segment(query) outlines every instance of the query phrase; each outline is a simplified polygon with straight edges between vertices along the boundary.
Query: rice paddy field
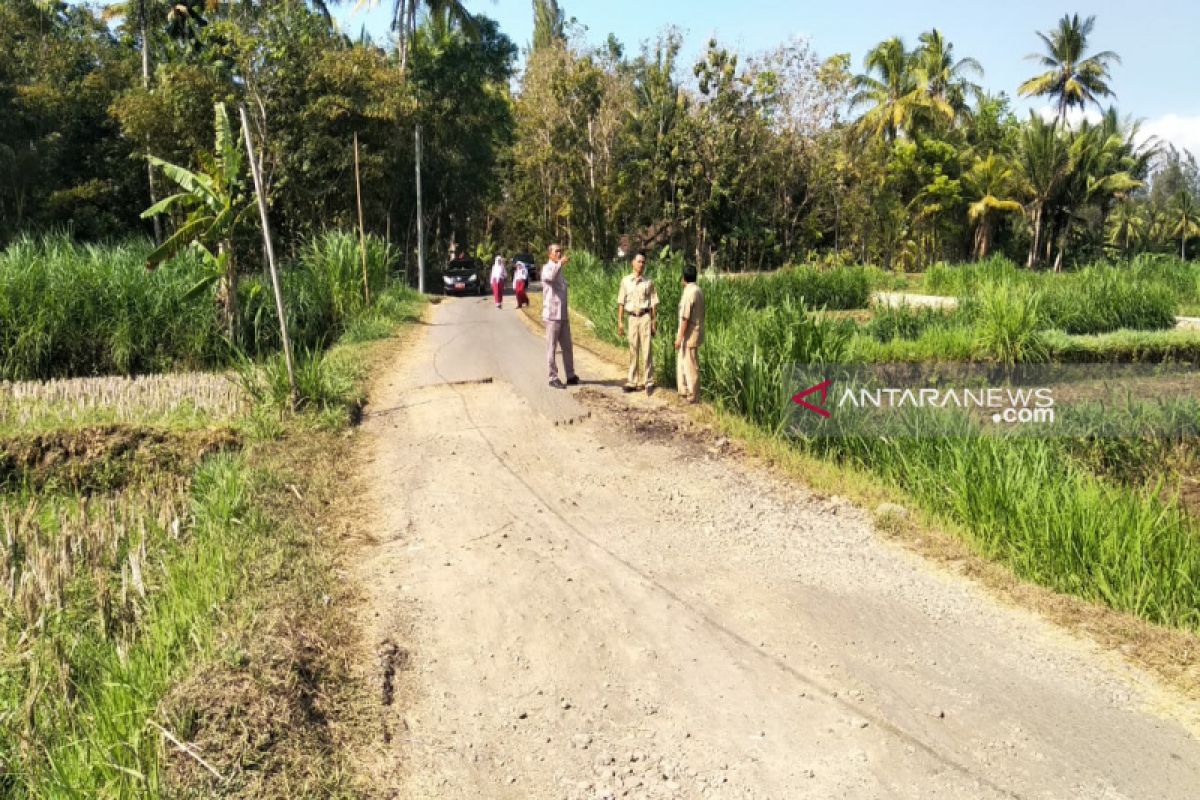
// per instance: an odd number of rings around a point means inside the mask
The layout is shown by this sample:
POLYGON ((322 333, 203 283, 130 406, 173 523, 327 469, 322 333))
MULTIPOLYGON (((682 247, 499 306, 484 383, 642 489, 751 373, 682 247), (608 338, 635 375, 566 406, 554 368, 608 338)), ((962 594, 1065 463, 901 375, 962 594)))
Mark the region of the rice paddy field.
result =
POLYGON ((276 447, 332 446, 358 399, 351 344, 389 336, 421 312, 416 294, 390 281, 393 254, 377 241, 368 252, 372 302, 364 301, 357 239, 332 232, 309 244, 284 275, 289 321, 297 343, 298 410, 293 408, 278 345, 274 312, 260 277, 242 281, 243 340, 228 343, 219 331, 211 292, 195 292, 198 267, 184 258, 150 273, 143 267, 148 245, 79 246, 60 238, 24 240, 0 254, 0 794, 13 798, 177 797, 180 775, 200 765, 172 742, 189 740, 198 720, 212 714, 262 714, 260 735, 280 737, 278 745, 260 752, 231 733, 231 743, 260 761, 244 774, 221 776, 224 783, 256 796, 254 786, 286 759, 297 797, 345 794, 344 775, 320 744, 294 726, 304 703, 294 675, 320 672, 323 618, 305 606, 336 590, 313 534, 291 508, 302 496, 282 459, 267 456, 276 447), (210 685, 242 687, 227 707, 215 707, 210 685), (289 627, 287 636, 272 638, 269 625, 289 627))
MULTIPOLYGON (((812 438, 791 427, 795 364, 971 363, 1004 366, 1075 363, 1171 363, 1189 370, 1200 362, 1200 339, 1195 331, 1173 330, 1175 315, 1200 293, 1199 265, 1158 258, 1123 264, 1105 264, 1062 275, 1032 274, 1005 262, 937 267, 926 275, 922 290, 958 297, 956 308, 870 308, 870 289, 892 287, 866 268, 788 269, 767 277, 700 278, 706 301, 706 339, 700 355, 704 398, 811 455, 870 472, 882 483, 899 489, 925 510, 963 530, 974 550, 1008 565, 1023 578, 1169 626, 1200 631, 1200 440, 1200 400, 1197 395, 1082 406, 1072 411, 1067 435, 1048 437, 984 436, 967 420, 950 418, 941 431, 812 438), (1169 428, 1155 428, 1152 419, 1171 419, 1169 428)), ((600 338, 618 345, 613 304, 624 267, 575 253, 569 267, 573 307, 586 315, 600 338)), ((662 260, 650 266, 662 303, 664 324, 655 344, 660 384, 674 384, 673 319, 679 296, 682 261, 662 260)))

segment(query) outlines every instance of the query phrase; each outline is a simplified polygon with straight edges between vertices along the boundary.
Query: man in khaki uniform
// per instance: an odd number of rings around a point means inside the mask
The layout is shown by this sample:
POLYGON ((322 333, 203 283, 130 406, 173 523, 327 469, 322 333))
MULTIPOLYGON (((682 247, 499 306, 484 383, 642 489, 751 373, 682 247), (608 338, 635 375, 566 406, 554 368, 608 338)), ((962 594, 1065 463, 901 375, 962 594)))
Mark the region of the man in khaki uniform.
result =
POLYGON ((704 327, 704 295, 696 283, 697 273, 695 266, 686 266, 683 272, 683 290, 680 301, 678 330, 674 345, 676 351, 677 377, 677 388, 680 395, 688 402, 695 403, 699 401, 699 371, 698 350, 703 341, 704 327))
POLYGON ((633 272, 622 279, 617 299, 618 321, 618 335, 625 336, 625 316, 629 316, 629 370, 624 390, 628 392, 644 389, 649 392, 653 389, 654 381, 652 346, 652 338, 656 332, 656 311, 659 300, 653 281, 643 275, 646 261, 644 253, 638 252, 632 262, 633 272))

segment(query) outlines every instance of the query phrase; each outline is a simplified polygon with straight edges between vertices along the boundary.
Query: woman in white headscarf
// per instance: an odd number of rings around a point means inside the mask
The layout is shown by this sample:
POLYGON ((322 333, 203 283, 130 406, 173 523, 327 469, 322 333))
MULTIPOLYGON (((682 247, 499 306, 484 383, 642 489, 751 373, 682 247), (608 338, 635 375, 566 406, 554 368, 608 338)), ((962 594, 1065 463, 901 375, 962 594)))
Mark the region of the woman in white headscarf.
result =
POLYGON ((495 303, 497 309, 501 308, 504 286, 507 279, 507 273, 504 256, 497 256, 492 268, 490 277, 495 303))
POLYGON ((528 305, 529 301, 526 292, 529 279, 529 267, 523 260, 516 260, 513 278, 513 284, 518 310, 524 305, 528 305))

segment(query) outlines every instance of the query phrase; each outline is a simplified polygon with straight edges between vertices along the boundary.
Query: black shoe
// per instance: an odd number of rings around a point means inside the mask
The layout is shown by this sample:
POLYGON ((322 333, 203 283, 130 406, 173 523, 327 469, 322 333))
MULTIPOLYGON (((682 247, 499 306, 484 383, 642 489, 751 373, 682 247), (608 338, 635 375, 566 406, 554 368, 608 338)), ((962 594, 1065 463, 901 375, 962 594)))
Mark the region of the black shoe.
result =
POLYGON ((572 375, 566 380, 566 385, 573 386, 580 385, 581 381, 577 375, 572 375))
POLYGON ((622 387, 624 392, 631 393, 637 390, 637 386, 627 384, 622 387))
POLYGON ((647 384, 645 388, 646 393, 648 396, 653 394, 656 388, 655 384, 647 384))
POLYGON ((565 387, 563 383, 559 379, 555 378, 549 381, 549 386, 553 388, 560 389, 564 389, 565 387))

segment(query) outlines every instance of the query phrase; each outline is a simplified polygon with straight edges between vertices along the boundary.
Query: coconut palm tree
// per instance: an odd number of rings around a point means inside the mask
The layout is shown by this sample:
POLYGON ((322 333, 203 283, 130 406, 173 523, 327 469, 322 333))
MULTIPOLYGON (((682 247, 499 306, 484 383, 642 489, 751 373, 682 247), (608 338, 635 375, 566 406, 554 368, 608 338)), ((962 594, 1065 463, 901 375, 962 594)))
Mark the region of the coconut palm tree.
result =
POLYGON ((1085 166, 1088 172, 1085 188, 1085 202, 1094 204, 1098 214, 1098 221, 1094 229, 1099 238, 1108 226, 1108 219, 1115 205, 1127 200, 1132 192, 1144 186, 1154 160, 1159 152, 1156 138, 1140 136, 1140 122, 1133 120, 1121 120, 1115 108, 1110 107, 1097 124, 1093 125, 1085 120, 1080 129, 1081 133, 1090 131, 1094 137, 1091 143, 1093 156, 1085 166))
POLYGON ((1130 257, 1134 247, 1144 241, 1150 228, 1150 223, 1143 211, 1142 205, 1129 198, 1125 198, 1115 206, 1108 219, 1107 243, 1112 247, 1118 249, 1124 257, 1130 257))
POLYGON ((855 94, 851 97, 851 108, 870 105, 857 124, 861 133, 893 141, 899 133, 910 128, 915 113, 920 105, 916 76, 912 68, 912 58, 900 37, 891 37, 869 51, 864 59, 865 73, 854 77, 855 94))
MULTIPOLYGON (((468 11, 465 4, 459 0, 391 0, 392 7, 391 18, 391 27, 397 36, 398 53, 402 70, 406 70, 411 40, 416 30, 419 10, 422 6, 431 14, 445 17, 456 27, 471 36, 477 35, 478 27, 473 15, 468 11)), ((357 0, 355 10, 378 6, 382 0, 357 0)))
POLYGON ((1085 108, 1089 103, 1099 106, 1099 98, 1114 96, 1109 84, 1111 64, 1120 64, 1120 57, 1111 50, 1088 55, 1088 38, 1095 25, 1095 15, 1083 20, 1077 14, 1063 16, 1056 29, 1048 33, 1037 32, 1044 45, 1044 52, 1031 54, 1026 58, 1038 61, 1047 71, 1033 77, 1021 84, 1018 90, 1022 96, 1048 96, 1056 102, 1058 123, 1063 125, 1069 108, 1085 108))
POLYGON ((985 158, 977 158, 971 168, 962 175, 962 183, 971 199, 968 209, 968 219, 975 226, 974 237, 974 258, 981 261, 988 256, 996 223, 1003 214, 1022 212, 1022 205, 1014 198, 1017 188, 1015 168, 992 152, 985 158))
POLYGON ((1022 191, 1027 201, 1025 207, 1032 230, 1026 266, 1030 268, 1036 267, 1047 251, 1050 237, 1044 235, 1059 201, 1064 184, 1071 174, 1071 156, 1069 143, 1056 127, 1032 112, 1028 123, 1022 128, 1016 163, 1022 186, 1022 191))
POLYGON ((983 70, 979 62, 972 58, 954 59, 953 46, 936 28, 920 34, 920 45, 912 55, 913 67, 920 95, 934 116, 948 121, 952 121, 968 112, 967 94, 979 95, 980 87, 969 80, 969 76, 982 77, 983 70))
POLYGON ((1200 235, 1200 206, 1190 192, 1182 189, 1174 198, 1171 209, 1172 219, 1172 235, 1180 238, 1180 259, 1187 259, 1187 244, 1189 236, 1200 235))
POLYGON ((1053 268, 1056 272, 1062 270, 1069 238, 1076 223, 1099 219, 1098 229, 1103 230, 1103 223, 1114 201, 1141 187, 1144 183, 1130 171, 1135 163, 1131 149, 1119 127, 1110 129, 1106 124, 1093 125, 1085 120, 1077 132, 1065 132, 1063 136, 1067 143, 1069 156, 1067 172, 1061 183, 1052 226, 1053 236, 1047 238, 1047 247, 1052 241, 1058 245, 1053 268))

